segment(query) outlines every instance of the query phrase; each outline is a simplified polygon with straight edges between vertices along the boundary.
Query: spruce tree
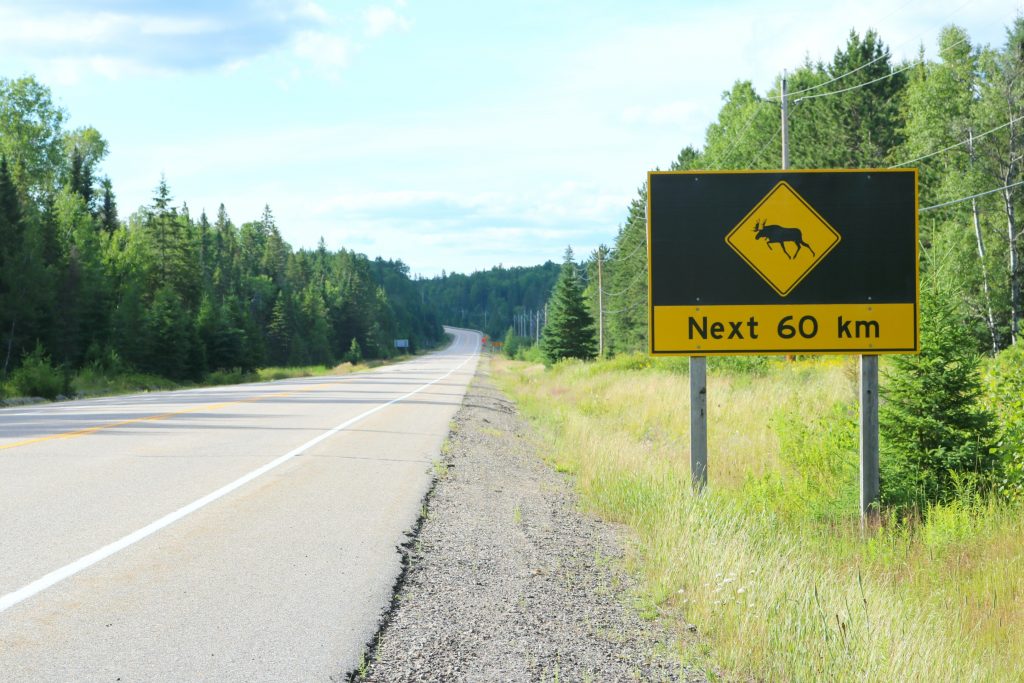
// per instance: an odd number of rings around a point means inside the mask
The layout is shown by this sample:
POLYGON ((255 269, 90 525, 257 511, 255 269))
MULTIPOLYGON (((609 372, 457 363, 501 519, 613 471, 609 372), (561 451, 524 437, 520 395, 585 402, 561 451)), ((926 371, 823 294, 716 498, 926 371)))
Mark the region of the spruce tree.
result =
POLYGON ((19 298, 13 295, 25 283, 19 282, 22 274, 18 267, 23 247, 23 226, 17 191, 10 174, 6 156, 0 155, 0 339, 3 343, 0 359, 0 377, 5 377, 12 361, 12 353, 20 313, 19 298))
POLYGON ((178 295, 172 287, 165 285, 158 289, 145 315, 143 327, 145 357, 143 370, 174 379, 183 379, 189 375, 189 361, 193 354, 194 326, 178 295))
POLYGON ((291 343, 291 333, 288 313, 285 302, 286 292, 281 292, 276 301, 272 311, 271 320, 267 330, 268 349, 270 354, 270 364, 280 366, 287 365, 291 343))
POLYGON ((982 388, 975 342, 969 327, 965 326, 953 303, 962 297, 933 287, 922 287, 921 355, 894 355, 882 387, 880 413, 882 445, 882 496, 886 504, 923 509, 930 503, 947 501, 953 498, 964 483, 980 487, 993 480, 1000 463, 995 447, 996 431, 992 415, 980 405, 982 388))
POLYGON ((109 178, 105 177, 101 182, 102 194, 102 201, 98 215, 100 227, 109 234, 113 234, 119 226, 115 196, 113 192, 112 184, 109 178))
POLYGON ((585 305, 577 267, 573 260, 573 253, 571 247, 566 250, 560 275, 548 302, 547 324, 543 330, 540 342, 541 349, 548 361, 552 363, 564 358, 593 359, 596 355, 596 337, 593 318, 585 305))

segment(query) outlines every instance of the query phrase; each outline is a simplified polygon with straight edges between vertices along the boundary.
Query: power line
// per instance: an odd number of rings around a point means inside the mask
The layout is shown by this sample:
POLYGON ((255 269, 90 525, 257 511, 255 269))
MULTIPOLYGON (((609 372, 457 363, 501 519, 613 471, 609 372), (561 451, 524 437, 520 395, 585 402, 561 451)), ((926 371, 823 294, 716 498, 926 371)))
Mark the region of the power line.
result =
POLYGON ((838 90, 810 95, 796 99, 793 103, 840 94, 868 86, 878 82, 892 77, 924 62, 920 60, 916 60, 899 69, 895 70, 884 76, 859 84, 838 90))
MULTIPOLYGON (((833 91, 797 98, 795 102, 814 99, 821 97, 843 93, 867 86, 906 71, 913 67, 926 62, 926 58, 922 57, 908 63, 903 67, 892 71, 888 74, 864 83, 833 91)), ((938 50, 940 55, 944 52, 949 50, 965 42, 969 42, 970 37, 967 35, 954 43, 938 50)), ((970 3, 970 0, 954 10, 954 14, 960 9, 970 3)), ((780 99, 777 95, 771 99, 780 99)), ((863 68, 867 64, 857 68, 863 68)), ((821 86, 814 86, 814 89, 821 86)), ((790 93, 791 96, 797 93, 790 93)))
MULTIPOLYGON (((838 81, 893 55, 890 47, 889 53, 880 56, 854 69, 853 69, 822 83, 807 87, 801 90, 789 93, 790 96, 797 95, 817 89, 838 81)), ((953 17, 962 9, 973 2, 973 0, 967 0, 948 14, 946 21, 945 19, 941 25, 947 25, 949 18, 953 17)), ((969 36, 957 41, 957 42, 940 49, 939 54, 969 40, 969 36)), ((900 47, 907 44, 912 40, 919 41, 929 34, 922 33, 912 39, 903 42, 896 46, 900 47)), ((914 1, 912 0, 886 16, 891 16, 910 4, 914 1)), ((776 95, 767 99, 777 100, 781 99, 781 95, 776 95)))
MULTIPOLYGON (((818 89, 847 77, 880 61, 891 57, 891 50, 856 68, 846 72, 827 81, 796 91, 789 93, 790 97, 818 89)), ((940 54, 969 40, 969 36, 958 41, 939 50, 940 54)), ((767 99, 776 100, 781 99, 781 95, 776 95, 767 99)), ((801 99, 812 99, 810 96, 801 99)))
POLYGON ((960 203, 1015 187, 1024 185, 1024 181, 1020 181, 1002 187, 946 202, 919 209, 919 213, 960 203))
POLYGON ((771 138, 769 138, 757 153, 753 156, 753 160, 755 163, 760 160, 764 153, 767 148, 779 137, 782 131, 782 127, 780 122, 779 127, 771 138))
POLYGON ((612 298, 616 298, 625 294, 629 292, 630 288, 630 285, 627 285, 626 287, 615 293, 609 292, 603 289, 601 290, 604 295, 612 298))
POLYGON ((623 261, 627 260, 631 258, 643 248, 646 248, 646 234, 644 234, 642 239, 632 251, 626 256, 620 256, 616 255, 610 260, 615 261, 623 261))
MULTIPOLYGON (((967 139, 939 150, 914 159, 896 164, 889 168, 895 168, 926 159, 956 148, 971 142, 972 138, 968 137, 967 139)), ((995 132, 1011 125, 1014 123, 1024 119, 1024 116, 1020 116, 976 136, 973 136, 973 140, 975 141, 991 133, 995 132)))
POLYGON ((635 310, 641 307, 646 307, 646 302, 641 302, 612 311, 606 311, 604 312, 609 315, 612 314, 624 313, 623 312, 635 310))
POLYGON ((757 105, 752 113, 748 118, 740 133, 736 136, 735 140, 723 157, 720 163, 716 164, 720 170, 723 168, 726 160, 730 157, 751 127, 755 118, 757 117, 761 110, 761 106, 767 103, 767 100, 758 100, 757 105))

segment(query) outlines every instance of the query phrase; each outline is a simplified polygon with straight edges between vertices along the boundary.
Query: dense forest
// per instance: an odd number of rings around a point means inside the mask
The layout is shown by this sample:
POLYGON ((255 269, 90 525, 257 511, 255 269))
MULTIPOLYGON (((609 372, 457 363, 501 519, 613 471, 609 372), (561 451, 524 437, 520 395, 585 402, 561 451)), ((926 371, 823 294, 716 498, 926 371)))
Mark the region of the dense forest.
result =
POLYGON ((543 310, 560 271, 559 265, 549 261, 540 266, 507 268, 500 266, 466 275, 454 273, 417 281, 426 303, 443 323, 477 329, 496 339, 502 339, 510 326, 521 330, 524 337, 530 329, 530 319, 543 321, 543 310))
MULTIPOLYGON (((936 60, 922 58, 894 64, 889 49, 875 32, 851 33, 846 45, 837 50, 831 62, 806 63, 788 74, 790 168, 918 167, 920 176, 920 223, 922 287, 938 282, 958 303, 958 313, 975 338, 978 350, 992 354, 1015 343, 1019 339, 1024 277, 1021 216, 1024 196, 1021 192, 1024 144, 1024 20, 1018 18, 1009 28, 1004 46, 975 46, 965 30, 951 25, 940 33, 936 60)), ((685 147, 671 164, 671 170, 778 169, 781 156, 781 76, 768 94, 759 94, 749 81, 738 81, 725 93, 717 120, 708 127, 703 148, 685 147)), ((610 248, 602 248, 605 349, 613 353, 646 349, 647 320, 646 189, 641 185, 610 248)), ((585 265, 590 284, 585 294, 598 320, 597 251, 585 265)))
POLYGON ((26 354, 34 353, 69 371, 88 365, 141 371, 175 379, 199 379, 212 370, 280 365, 324 364, 394 355, 394 339, 409 339, 413 350, 437 343, 444 333, 402 261, 374 259, 343 249, 329 251, 322 238, 316 250, 294 249, 286 242, 269 206, 257 220, 235 225, 222 204, 212 219, 204 213, 194 217, 185 203, 177 204, 167 183, 161 178, 151 202, 121 221, 111 180, 97 176, 108 145, 94 128, 65 129, 66 112, 54 104, 49 89, 30 77, 0 82, 0 381, 14 371, 26 354))

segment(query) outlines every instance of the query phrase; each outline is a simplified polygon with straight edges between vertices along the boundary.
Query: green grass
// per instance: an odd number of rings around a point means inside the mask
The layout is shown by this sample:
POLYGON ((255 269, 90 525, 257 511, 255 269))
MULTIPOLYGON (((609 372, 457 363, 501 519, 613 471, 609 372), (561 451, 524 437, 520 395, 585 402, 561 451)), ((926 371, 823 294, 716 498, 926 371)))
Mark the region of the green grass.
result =
POLYGON ((663 618, 676 627, 682 659, 726 680, 989 681, 1020 680, 1019 652, 1024 651, 1024 516, 1020 507, 975 495, 930 509, 921 521, 888 522, 865 533, 861 531, 857 502, 856 370, 853 359, 834 358, 712 365, 709 371, 709 490, 703 497, 691 494, 688 461, 688 386, 684 364, 633 356, 600 363, 562 363, 547 372, 535 365, 494 360, 494 375, 542 434, 550 463, 575 474, 583 505, 590 511, 633 528, 637 539, 631 567, 642 577, 645 594, 663 618), (686 625, 696 624, 699 638, 691 636, 686 625))
MULTIPOLYGON (((97 366, 86 367, 74 373, 70 379, 71 392, 78 398, 98 397, 143 392, 159 391, 271 381, 300 377, 337 376, 363 371, 408 360, 415 356, 404 355, 385 360, 364 361, 358 364, 342 363, 332 367, 319 365, 310 366, 261 368, 253 372, 244 372, 238 369, 213 371, 199 381, 178 381, 157 375, 127 371, 109 371, 97 366)), ((0 383, 0 398, 15 398, 19 396, 12 382, 0 383)), ((60 371, 53 369, 53 373, 59 375, 60 371)))

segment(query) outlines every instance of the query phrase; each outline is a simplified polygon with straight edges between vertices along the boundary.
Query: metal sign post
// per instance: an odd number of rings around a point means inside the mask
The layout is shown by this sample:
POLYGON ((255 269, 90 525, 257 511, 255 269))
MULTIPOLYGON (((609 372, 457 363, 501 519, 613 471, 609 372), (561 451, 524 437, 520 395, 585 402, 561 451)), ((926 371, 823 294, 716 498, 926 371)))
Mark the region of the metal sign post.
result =
POLYGON ((879 386, 878 373, 878 355, 860 355, 860 502, 862 525, 877 520, 880 500, 879 449, 878 390, 879 386))
POLYGON ((690 356, 689 361, 690 395, 690 463, 692 484, 695 491, 700 492, 704 490, 707 484, 707 399, 706 372, 707 358, 703 356, 690 356))

